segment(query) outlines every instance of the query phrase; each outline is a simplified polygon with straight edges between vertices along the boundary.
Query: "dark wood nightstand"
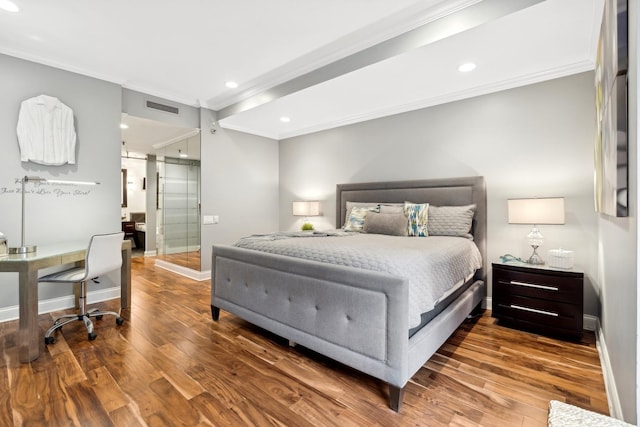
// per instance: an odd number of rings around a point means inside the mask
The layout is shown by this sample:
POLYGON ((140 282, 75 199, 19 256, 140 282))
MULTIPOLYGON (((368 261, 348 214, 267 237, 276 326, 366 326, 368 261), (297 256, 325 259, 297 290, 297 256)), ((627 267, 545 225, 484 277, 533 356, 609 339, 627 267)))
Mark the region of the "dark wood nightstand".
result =
POLYGON ((563 269, 513 262, 505 263, 495 261, 492 265, 492 315, 508 325, 549 335, 580 338, 583 330, 583 289, 584 273, 575 269, 563 269))

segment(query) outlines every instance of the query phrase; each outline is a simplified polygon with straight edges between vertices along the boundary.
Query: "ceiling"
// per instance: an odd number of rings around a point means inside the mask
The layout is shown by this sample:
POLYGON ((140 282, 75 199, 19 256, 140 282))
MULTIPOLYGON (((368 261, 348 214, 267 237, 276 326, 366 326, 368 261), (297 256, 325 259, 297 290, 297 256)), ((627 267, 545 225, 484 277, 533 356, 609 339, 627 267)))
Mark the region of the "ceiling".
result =
MULTIPOLYGON (((593 69, 598 32, 604 0, 304 0, 215 0, 199 1, 119 0, 84 2, 68 0, 12 0, 21 10, 16 13, 0 11, 0 52, 117 83, 124 87, 174 101, 219 111, 219 126, 278 139, 281 139, 573 74, 593 69), (468 74, 457 71, 459 65, 472 60, 478 67, 468 74), (239 85, 234 90, 225 86, 228 80, 239 85), (291 119, 286 124, 279 119, 285 115, 291 119)), ((167 133, 154 141, 170 140, 186 129, 164 129, 167 133)), ((129 137, 127 144, 137 143, 129 137)))
POLYGON ((199 129, 189 128, 128 115, 123 112, 121 123, 122 144, 121 153, 123 157, 138 158, 146 158, 147 153, 162 157, 186 158, 194 160, 200 160, 199 129))

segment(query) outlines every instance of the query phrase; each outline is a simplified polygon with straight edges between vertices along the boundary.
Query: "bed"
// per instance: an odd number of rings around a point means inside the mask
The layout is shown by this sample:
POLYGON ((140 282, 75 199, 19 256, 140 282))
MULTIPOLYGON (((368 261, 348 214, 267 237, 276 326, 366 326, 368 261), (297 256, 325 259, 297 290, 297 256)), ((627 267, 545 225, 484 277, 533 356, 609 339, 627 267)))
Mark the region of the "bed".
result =
POLYGON ((409 380, 437 350, 464 320, 479 308, 486 295, 486 193, 483 176, 454 178, 336 185, 336 226, 341 229, 347 219, 347 206, 373 202, 392 205, 410 201, 417 204, 428 203, 432 206, 475 206, 471 231, 472 237, 481 257, 480 266, 459 290, 438 304, 437 316, 424 316, 428 323, 410 329, 410 280, 399 275, 346 265, 340 265, 228 245, 213 245, 211 302, 212 318, 217 321, 222 309, 278 335, 388 383, 390 408, 400 412, 404 387, 409 380))
POLYGON ((136 248, 140 249, 145 250, 146 242, 146 212, 130 212, 130 220, 135 222, 135 242, 136 248))

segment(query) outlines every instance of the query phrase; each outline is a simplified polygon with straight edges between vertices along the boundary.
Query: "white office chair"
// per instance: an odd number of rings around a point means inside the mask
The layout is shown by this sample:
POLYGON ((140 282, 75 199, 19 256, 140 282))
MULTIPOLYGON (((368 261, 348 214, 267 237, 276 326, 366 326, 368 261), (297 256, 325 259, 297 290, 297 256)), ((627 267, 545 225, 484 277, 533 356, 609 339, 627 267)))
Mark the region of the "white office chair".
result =
POLYGON ((88 339, 93 340, 98 336, 93 331, 93 324, 89 317, 94 317, 99 320, 105 315, 115 315, 117 325, 122 325, 124 321, 117 312, 101 311, 97 309, 86 311, 86 298, 87 282, 104 274, 120 268, 122 263, 121 249, 124 232, 107 234, 99 234, 91 237, 86 254, 84 267, 77 267, 47 275, 39 278, 38 282, 70 283, 81 283, 79 301, 80 313, 62 316, 56 319, 53 325, 45 334, 45 344, 51 344, 55 342, 55 338, 51 334, 56 330, 73 321, 83 321, 88 332, 88 339))

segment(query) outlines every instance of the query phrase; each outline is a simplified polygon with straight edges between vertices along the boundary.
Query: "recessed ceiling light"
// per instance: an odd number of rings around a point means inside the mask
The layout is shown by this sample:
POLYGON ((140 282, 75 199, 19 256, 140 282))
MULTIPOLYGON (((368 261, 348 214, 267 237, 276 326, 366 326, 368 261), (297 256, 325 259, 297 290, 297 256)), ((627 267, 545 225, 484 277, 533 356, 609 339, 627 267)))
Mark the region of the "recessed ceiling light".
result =
POLYGON ((238 87, 238 84, 236 82, 232 81, 228 81, 224 84, 229 88, 230 88, 234 89, 238 87))
POLYGON ((127 129, 130 127, 125 123, 121 123, 120 126, 121 129, 127 129))
POLYGON ((470 63, 465 63, 461 65, 458 67, 458 71, 463 72, 468 72, 473 70, 476 68, 476 64, 474 63, 468 62, 470 63))
POLYGON ((19 8, 16 4, 9 0, 0 0, 0 9, 10 12, 19 12, 19 8))
POLYGON ((284 123, 287 123, 291 121, 290 117, 284 116, 280 118, 280 121, 284 123))

